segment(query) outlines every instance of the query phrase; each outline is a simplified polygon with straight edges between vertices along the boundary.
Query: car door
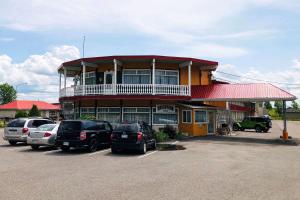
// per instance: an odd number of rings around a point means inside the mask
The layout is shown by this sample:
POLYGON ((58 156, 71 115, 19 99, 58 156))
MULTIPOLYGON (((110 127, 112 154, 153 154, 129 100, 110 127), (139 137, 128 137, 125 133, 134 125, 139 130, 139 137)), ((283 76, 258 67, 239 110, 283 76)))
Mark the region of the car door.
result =
POLYGON ((112 128, 110 124, 106 122, 104 123, 105 127, 105 141, 106 143, 110 143, 111 142, 111 138, 112 128))
POLYGON ((105 124, 102 122, 96 122, 95 134, 97 135, 97 139, 99 143, 105 143, 106 141, 106 136, 105 132, 106 132, 105 128, 105 124))

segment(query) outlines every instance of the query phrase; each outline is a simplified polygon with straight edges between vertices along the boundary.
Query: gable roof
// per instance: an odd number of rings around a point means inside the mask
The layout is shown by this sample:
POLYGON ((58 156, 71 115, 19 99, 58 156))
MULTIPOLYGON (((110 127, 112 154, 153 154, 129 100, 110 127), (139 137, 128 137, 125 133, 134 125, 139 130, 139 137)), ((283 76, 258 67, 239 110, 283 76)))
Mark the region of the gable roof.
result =
POLYGON ((191 100, 204 101, 265 101, 284 100, 291 101, 297 99, 296 96, 293 95, 271 84, 265 83, 252 83, 250 84, 215 84, 204 86, 192 86, 191 95, 191 100))
POLYGON ((39 101, 21 100, 16 100, 7 104, 1 105, 0 106, 0 110, 30 110, 34 104, 35 105, 37 106, 39 110, 60 110, 60 106, 58 105, 54 105, 43 101, 39 101))

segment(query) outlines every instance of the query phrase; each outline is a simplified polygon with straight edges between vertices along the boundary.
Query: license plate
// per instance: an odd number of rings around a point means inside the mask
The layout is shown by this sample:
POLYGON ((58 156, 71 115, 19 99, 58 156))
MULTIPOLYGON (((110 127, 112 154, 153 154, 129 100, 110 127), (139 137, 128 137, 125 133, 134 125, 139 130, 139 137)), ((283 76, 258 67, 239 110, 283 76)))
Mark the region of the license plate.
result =
POLYGON ((69 142, 63 142, 64 147, 65 146, 69 146, 69 142))
POLYGON ((128 135, 121 135, 121 138, 128 138, 128 135))
POLYGON ((37 139, 32 139, 32 143, 38 143, 40 141, 37 139))

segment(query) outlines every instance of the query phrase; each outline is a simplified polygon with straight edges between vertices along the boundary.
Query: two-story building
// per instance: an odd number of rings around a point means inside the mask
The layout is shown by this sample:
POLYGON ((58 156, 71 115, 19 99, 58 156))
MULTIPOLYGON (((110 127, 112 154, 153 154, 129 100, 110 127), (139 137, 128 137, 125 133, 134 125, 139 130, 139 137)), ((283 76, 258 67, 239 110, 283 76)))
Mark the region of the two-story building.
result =
POLYGON ((140 121, 148 122, 155 130, 168 124, 175 126, 179 131, 193 135, 206 135, 210 133, 214 133, 219 121, 224 120, 230 121, 232 115, 240 119, 246 115, 250 115, 253 111, 252 107, 248 105, 248 101, 243 101, 239 102, 239 96, 235 103, 226 98, 236 93, 235 88, 230 87, 231 95, 223 94, 218 97, 209 98, 212 95, 216 95, 224 90, 224 86, 232 84, 215 84, 212 80, 212 71, 217 70, 218 62, 192 58, 149 55, 141 55, 137 56, 114 56, 83 58, 63 63, 58 69, 59 75, 60 101, 62 106, 63 114, 66 119, 78 119, 84 116, 88 116, 100 120, 106 120, 112 123, 140 121))

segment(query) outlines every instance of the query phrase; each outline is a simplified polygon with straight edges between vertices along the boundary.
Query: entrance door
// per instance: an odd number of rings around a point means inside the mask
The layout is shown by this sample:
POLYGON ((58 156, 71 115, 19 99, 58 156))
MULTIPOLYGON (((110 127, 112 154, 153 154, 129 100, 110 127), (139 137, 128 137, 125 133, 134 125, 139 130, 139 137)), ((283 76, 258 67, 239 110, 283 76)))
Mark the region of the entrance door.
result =
POLYGON ((104 94, 113 94, 113 81, 114 79, 113 72, 105 72, 104 75, 104 94))
POLYGON ((208 111, 208 134, 215 134, 215 112, 212 111, 208 111))

